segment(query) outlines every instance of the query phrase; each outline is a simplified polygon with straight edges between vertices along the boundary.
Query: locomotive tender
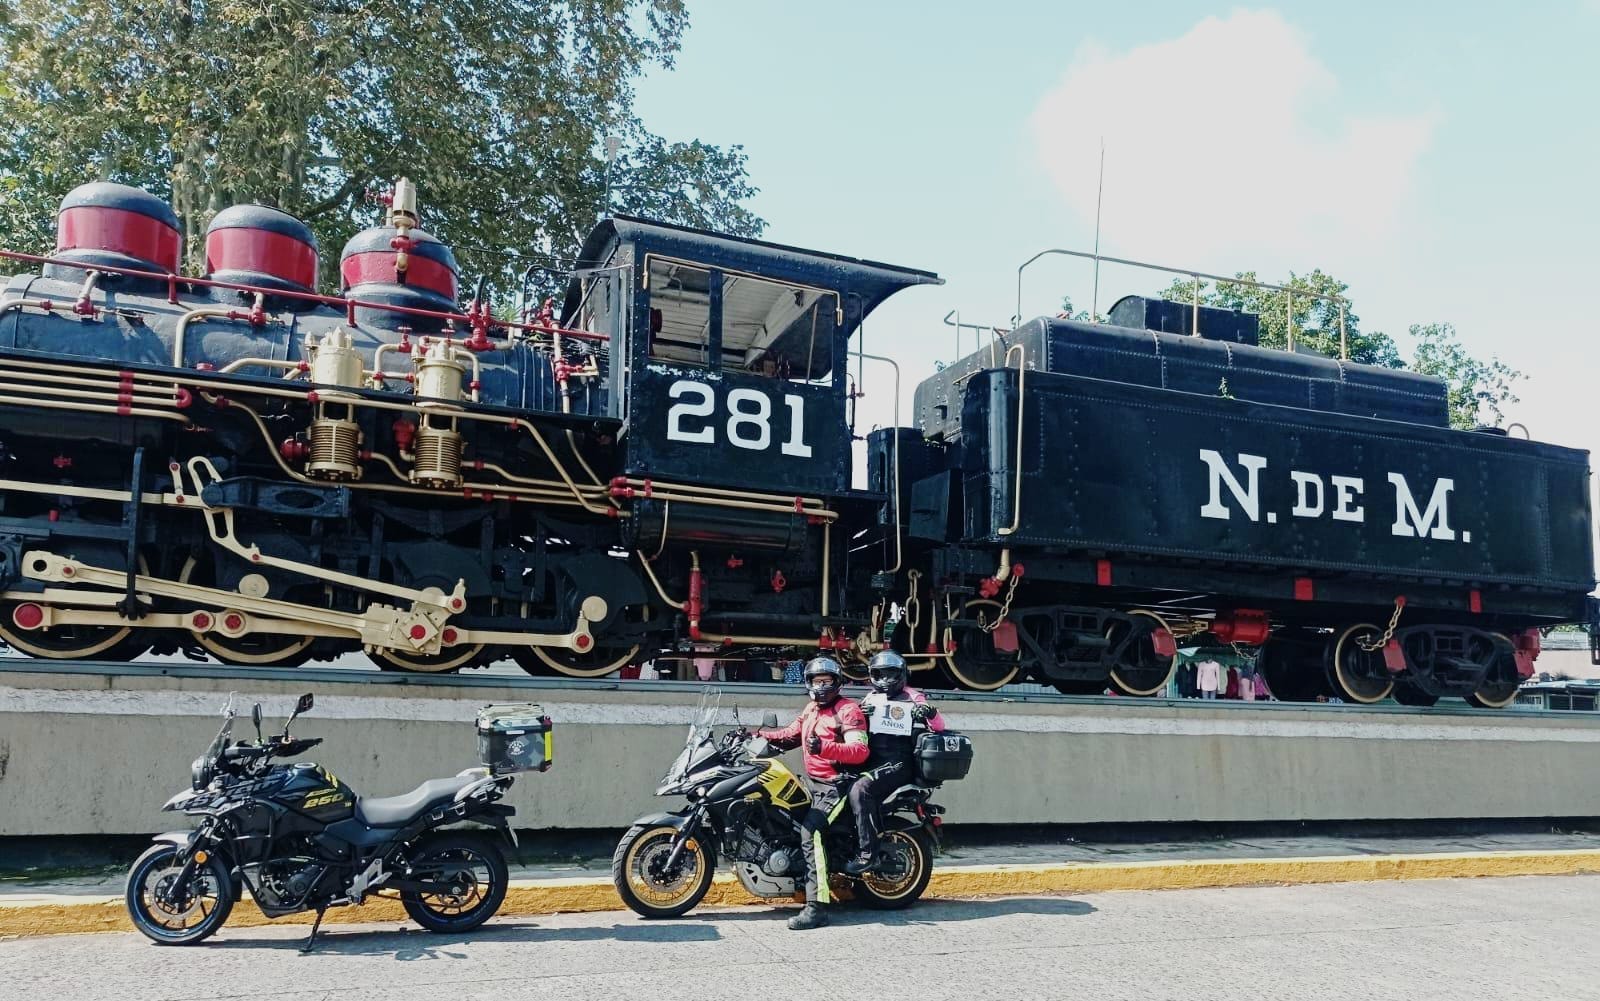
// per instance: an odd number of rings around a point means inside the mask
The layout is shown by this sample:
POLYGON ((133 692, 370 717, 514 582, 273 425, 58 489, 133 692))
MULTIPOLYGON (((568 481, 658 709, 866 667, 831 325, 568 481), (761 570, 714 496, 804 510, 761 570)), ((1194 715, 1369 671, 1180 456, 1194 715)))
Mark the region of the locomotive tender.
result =
POLYGON ((0 311, 0 639, 32 657, 118 659, 179 650, 233 664, 290 666, 359 649, 387 669, 448 672, 509 656, 531 673, 598 678, 634 658, 695 646, 824 649, 855 671, 886 641, 907 654, 924 682, 990 690, 1028 676, 1070 692, 1156 693, 1171 674, 1179 641, 1232 644, 1256 654, 1278 694, 1429 703, 1446 694, 1504 706, 1532 668, 1540 627, 1594 616, 1587 453, 1493 433, 1450 430, 1443 384, 1427 377, 1255 346, 1252 316, 1201 309, 1190 333, 1164 333, 1171 305, 1124 299, 1106 325, 1037 319, 921 383, 914 426, 867 434, 867 490, 852 488, 852 427, 851 338, 869 312, 902 287, 940 282, 930 273, 629 218, 604 219, 585 242, 558 319, 551 305, 508 324, 477 299, 458 306, 459 273, 451 250, 421 229, 412 186, 400 181, 384 224, 355 236, 340 254, 340 296, 317 294, 318 250, 307 227, 275 209, 238 205, 210 223, 204 279, 180 277, 177 218, 159 198, 116 184, 85 184, 62 203, 56 253, 7 285, 0 311))

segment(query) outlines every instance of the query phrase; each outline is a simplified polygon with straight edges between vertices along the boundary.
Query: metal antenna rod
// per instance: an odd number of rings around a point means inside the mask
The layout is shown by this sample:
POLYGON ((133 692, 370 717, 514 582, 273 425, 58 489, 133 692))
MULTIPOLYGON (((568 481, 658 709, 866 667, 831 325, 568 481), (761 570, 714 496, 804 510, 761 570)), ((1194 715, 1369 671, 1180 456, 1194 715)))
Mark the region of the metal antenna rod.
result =
POLYGON ((1101 228, 1101 210, 1103 198, 1103 189, 1105 150, 1105 143, 1103 135, 1100 141, 1099 175, 1097 185, 1096 223, 1094 249, 1094 270, 1091 309, 1091 323, 1098 323, 1098 290, 1100 266, 1099 256, 1101 228))

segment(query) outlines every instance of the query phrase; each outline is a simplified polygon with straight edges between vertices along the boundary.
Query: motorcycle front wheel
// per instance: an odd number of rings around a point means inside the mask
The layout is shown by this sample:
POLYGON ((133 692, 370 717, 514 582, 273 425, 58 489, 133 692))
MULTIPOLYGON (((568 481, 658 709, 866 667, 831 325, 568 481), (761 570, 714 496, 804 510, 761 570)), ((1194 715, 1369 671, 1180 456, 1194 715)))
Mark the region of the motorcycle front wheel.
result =
POLYGON ((204 863, 198 864, 186 887, 177 896, 172 893, 181 870, 178 846, 168 843, 153 845, 136 860, 130 871, 125 894, 126 905, 135 928, 156 943, 166 945, 195 944, 211 936, 225 923, 234 903, 231 878, 228 868, 216 853, 210 853, 204 863))
POLYGON ((859 877, 854 884, 854 895, 866 906, 881 910, 903 909, 921 897, 931 878, 934 853, 932 840, 923 829, 900 829, 883 832, 874 870, 859 877))
POLYGON ((507 892, 509 877, 507 862, 499 846, 484 838, 462 832, 446 832, 424 839, 412 853, 410 869, 414 878, 444 884, 444 888, 437 891, 401 890, 400 897, 407 914, 424 929, 436 933, 460 933, 476 929, 497 912, 507 892))
POLYGON ((635 824, 620 840, 612 859, 613 882, 621 899, 633 911, 645 918, 672 918, 687 913, 703 899, 711 886, 716 862, 714 851, 701 837, 691 837, 671 870, 665 865, 679 831, 673 826, 635 824))

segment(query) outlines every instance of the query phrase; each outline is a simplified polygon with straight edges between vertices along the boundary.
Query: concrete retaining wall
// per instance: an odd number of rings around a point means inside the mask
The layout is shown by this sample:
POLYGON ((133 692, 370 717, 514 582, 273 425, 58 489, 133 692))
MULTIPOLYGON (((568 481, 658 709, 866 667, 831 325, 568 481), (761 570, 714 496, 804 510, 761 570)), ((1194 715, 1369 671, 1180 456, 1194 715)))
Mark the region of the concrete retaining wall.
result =
MULTIPOLYGON (((1091 705, 946 702, 951 727, 972 735, 977 751, 974 773, 940 792, 954 823, 1062 823, 1600 816, 1600 720, 1582 715, 1372 713, 1357 708, 1263 711, 1244 706, 1165 705, 1132 701, 1091 705)), ((0 836, 55 834, 135 834, 186 826, 184 817, 161 814, 160 803, 189 784, 189 763, 209 742, 227 691, 237 691, 243 707, 234 734, 249 735, 248 702, 262 700, 270 727, 286 713, 307 682, 30 674, 0 675, 0 836)), ((548 690, 534 693, 556 721, 556 767, 521 779, 511 793, 519 828, 623 827, 641 812, 667 805, 650 794, 681 745, 696 695, 624 690, 548 690)), ((327 738, 311 755, 367 796, 392 795, 477 762, 472 718, 484 703, 528 700, 526 689, 428 688, 343 683, 315 685, 317 708, 294 727, 297 735, 327 738)), ((769 707, 788 719, 799 700, 728 690, 723 705, 739 697, 741 719, 754 724, 769 707)))

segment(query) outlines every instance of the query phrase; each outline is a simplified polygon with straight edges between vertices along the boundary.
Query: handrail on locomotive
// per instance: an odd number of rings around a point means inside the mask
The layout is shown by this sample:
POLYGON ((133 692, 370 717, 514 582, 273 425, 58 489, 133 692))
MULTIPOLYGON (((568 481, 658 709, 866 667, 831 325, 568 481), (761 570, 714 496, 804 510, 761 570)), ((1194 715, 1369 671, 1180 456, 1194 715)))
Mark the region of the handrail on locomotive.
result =
MULTIPOLYGON (((1349 361, 1349 353, 1346 323, 1348 300, 1343 297, 1240 278, 1218 275, 1187 268, 1179 268, 1088 252, 1057 248, 1050 248, 1038 252, 1017 267, 1016 312, 1012 319, 1014 324, 1022 323, 1022 274, 1030 265, 1046 256, 1058 255, 1093 261, 1097 275, 1100 263, 1111 263, 1187 277, 1192 281, 1191 336, 1201 337, 1201 311, 1200 292, 1202 280, 1284 293, 1287 349, 1292 352, 1295 348, 1294 303, 1297 296, 1331 303, 1337 306, 1341 361, 1349 361)), ((1095 281, 1089 323, 1099 323, 1098 304, 1098 281, 1095 281)))

